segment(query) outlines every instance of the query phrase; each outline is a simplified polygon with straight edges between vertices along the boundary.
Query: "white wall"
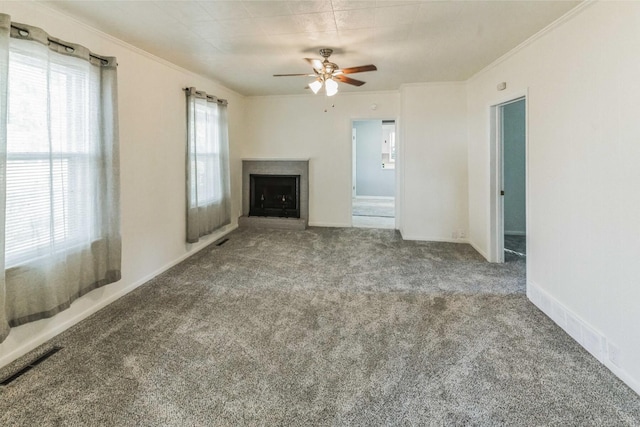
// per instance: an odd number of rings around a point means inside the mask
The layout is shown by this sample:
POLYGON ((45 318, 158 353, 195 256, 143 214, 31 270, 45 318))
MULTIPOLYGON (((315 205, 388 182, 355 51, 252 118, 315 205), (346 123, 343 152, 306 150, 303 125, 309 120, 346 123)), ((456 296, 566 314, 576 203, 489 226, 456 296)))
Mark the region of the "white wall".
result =
POLYGON ((341 93, 331 98, 321 95, 246 97, 247 136, 242 151, 242 158, 309 158, 310 225, 345 227, 351 226, 352 143, 351 138, 352 120, 373 119, 396 119, 399 114, 399 94, 395 92, 374 93, 341 93), (374 103, 377 109, 372 109, 374 103))
POLYGON ((123 269, 121 281, 91 292, 73 303, 71 308, 54 317, 12 329, 9 336, 0 346, 0 366, 4 365, 92 312, 144 282, 159 272, 218 238, 221 232, 195 245, 185 244, 185 150, 186 120, 184 87, 192 86, 229 100, 230 140, 233 205, 233 212, 240 211, 240 165, 238 144, 243 140, 244 118, 244 98, 211 81, 171 65, 91 29, 43 6, 25 2, 2 2, 0 12, 12 15, 12 20, 40 27, 55 37, 82 44, 96 53, 118 57, 118 84, 121 162, 123 269))
POLYGON ((466 115, 466 92, 465 85, 460 83, 407 84, 401 88, 400 154, 402 191, 401 231, 404 238, 414 240, 451 241, 464 241, 467 233, 467 138, 466 115))
POLYGON ((468 84, 469 142, 469 184, 470 240, 481 250, 489 252, 489 106, 505 95, 496 91, 496 84, 506 82, 510 91, 528 90, 529 200, 528 296, 543 310, 591 352, 640 393, 640 308, 640 192, 637 187, 640 180, 640 78, 640 18, 640 2, 605 2, 588 4, 569 18, 470 80, 468 84))
MULTIPOLYGON (((353 126, 356 132, 356 196, 371 196, 394 197, 396 185, 395 182, 395 169, 382 169, 382 148, 384 139, 383 132, 382 120, 368 120, 366 121, 354 121, 353 126)), ((386 146, 390 145, 387 141, 386 146)))

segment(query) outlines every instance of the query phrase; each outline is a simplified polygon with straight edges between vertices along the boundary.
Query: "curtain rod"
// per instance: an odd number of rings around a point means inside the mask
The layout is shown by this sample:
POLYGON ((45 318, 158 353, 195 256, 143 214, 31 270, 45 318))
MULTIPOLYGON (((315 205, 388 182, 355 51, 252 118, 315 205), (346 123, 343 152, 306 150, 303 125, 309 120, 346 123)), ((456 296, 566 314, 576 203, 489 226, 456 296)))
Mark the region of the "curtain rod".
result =
MULTIPOLYGON (((52 43, 65 48, 69 53, 73 53, 76 49, 74 47, 63 43, 54 39, 47 37, 47 41, 51 44, 52 43)), ((21 36, 25 37, 30 34, 29 30, 20 27, 13 24, 10 25, 17 30, 21 36)), ((100 61, 104 66, 110 62, 103 57, 97 55, 89 52, 89 56, 100 61)))
POLYGON ((194 89, 194 92, 202 96, 202 95, 206 98, 215 98, 216 102, 219 104, 224 105, 228 105, 228 101, 226 99, 222 99, 214 96, 206 94, 206 92, 202 91, 195 90, 195 88, 187 87, 186 87, 182 89, 183 91, 188 93, 191 92, 191 89, 194 89))

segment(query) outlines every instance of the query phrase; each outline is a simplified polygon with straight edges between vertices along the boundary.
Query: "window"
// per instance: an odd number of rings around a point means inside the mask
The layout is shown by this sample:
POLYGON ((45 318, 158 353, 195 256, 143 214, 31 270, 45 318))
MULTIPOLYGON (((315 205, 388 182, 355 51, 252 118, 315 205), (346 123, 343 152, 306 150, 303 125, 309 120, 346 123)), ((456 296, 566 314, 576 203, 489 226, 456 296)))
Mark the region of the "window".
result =
POLYGON ((195 104, 195 121, 196 131, 195 135, 196 153, 191 159, 192 169, 195 173, 194 184, 191 189, 193 199, 200 208, 220 201, 223 197, 221 184, 221 180, 215 178, 220 176, 221 171, 220 140, 220 129, 219 111, 217 103, 206 102, 195 104))
POLYGON ((100 158, 92 147, 97 131, 95 111, 92 105, 98 95, 98 69, 89 65, 86 61, 53 55, 34 56, 32 52, 20 48, 26 41, 13 41, 9 56, 6 186, 6 227, 5 264, 9 267, 95 239, 95 227, 92 223, 92 201, 90 197, 94 190, 100 158))
POLYGON ((223 226, 230 223, 230 204, 229 171, 226 105, 226 101, 218 99, 203 92, 197 91, 193 88, 187 88, 188 123, 187 220, 187 241, 191 243, 197 242, 201 236, 206 235, 223 226))
POLYGON ((0 342, 6 338, 11 327, 53 316, 69 307, 71 302, 94 289, 118 281, 121 277, 121 252, 119 190, 119 161, 116 58, 95 55, 85 47, 55 39, 39 28, 12 22, 9 15, 0 13, 0 153, 0 216, 5 222, 0 229, 0 240, 6 243, 0 255, 0 295, 4 296, 0 308, 0 342))
POLYGON ((395 138, 396 134, 395 129, 395 121, 391 120, 382 120, 382 169, 395 169, 396 155, 396 142, 395 138))

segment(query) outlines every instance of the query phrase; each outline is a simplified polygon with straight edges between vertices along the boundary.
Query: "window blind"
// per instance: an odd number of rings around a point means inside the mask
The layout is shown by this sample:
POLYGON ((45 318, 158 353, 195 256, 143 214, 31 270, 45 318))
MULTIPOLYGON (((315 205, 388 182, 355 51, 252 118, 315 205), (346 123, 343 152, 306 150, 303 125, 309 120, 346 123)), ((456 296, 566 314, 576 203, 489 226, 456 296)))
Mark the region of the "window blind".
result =
POLYGON ((21 50, 21 41, 14 41, 9 58, 6 184, 6 218, 5 255, 7 268, 86 242, 96 237, 92 225, 92 197, 96 180, 93 175, 99 170, 92 147, 97 136, 93 119, 96 113, 92 105, 99 89, 96 69, 80 59, 58 55, 48 55, 46 51, 39 55, 21 50))

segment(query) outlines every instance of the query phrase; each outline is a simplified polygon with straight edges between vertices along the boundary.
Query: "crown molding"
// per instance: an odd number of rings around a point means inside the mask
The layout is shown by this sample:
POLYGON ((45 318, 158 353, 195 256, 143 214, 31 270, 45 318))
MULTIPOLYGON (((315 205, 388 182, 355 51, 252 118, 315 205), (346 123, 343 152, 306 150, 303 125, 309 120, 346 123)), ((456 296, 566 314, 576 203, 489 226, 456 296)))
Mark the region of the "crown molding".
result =
POLYGON ((524 41, 467 79, 466 82, 472 82, 484 74, 507 60, 527 47, 565 23, 571 20, 592 5, 598 2, 598 0, 585 0, 585 1, 576 6, 554 21, 524 41))
POLYGON ((77 18, 69 15, 46 4, 32 2, 28 6, 46 9, 46 14, 53 14, 72 21, 78 26, 103 38, 121 47, 174 70, 191 76, 208 80, 234 95, 241 98, 245 98, 246 96, 228 87, 217 79, 198 73, 180 66, 133 45, 114 36, 104 32, 83 22, 77 18))

